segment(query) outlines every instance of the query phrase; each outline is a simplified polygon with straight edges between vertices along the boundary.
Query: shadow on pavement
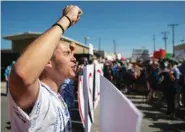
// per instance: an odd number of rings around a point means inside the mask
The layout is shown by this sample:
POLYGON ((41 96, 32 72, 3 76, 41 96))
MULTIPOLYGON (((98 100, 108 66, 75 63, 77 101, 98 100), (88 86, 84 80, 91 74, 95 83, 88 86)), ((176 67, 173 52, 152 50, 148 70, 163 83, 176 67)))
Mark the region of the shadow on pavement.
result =
POLYGON ((7 94, 3 93, 1 93, 1 96, 7 96, 7 94))
POLYGON ((155 113, 147 112, 143 112, 144 116, 144 118, 146 118, 153 121, 157 121, 161 119, 166 120, 171 120, 173 119, 169 117, 162 113, 155 113))
MULTIPOLYGON (((158 105, 156 102, 152 102, 151 104, 146 103, 143 99, 143 95, 137 96, 133 96, 135 95, 139 95, 137 94, 132 94, 134 95, 129 94, 128 96, 129 100, 130 98, 132 101, 136 106, 139 110, 143 111, 143 112, 145 116, 145 118, 148 118, 154 121, 156 121, 160 119, 172 120, 173 119, 169 117, 164 113, 166 112, 166 108, 164 104, 163 103, 165 102, 160 102, 158 105), (133 100, 131 99, 135 99, 133 100)), ((179 108, 181 109, 176 109, 176 116, 175 120, 184 120, 185 118, 185 108, 179 108)))
POLYGON ((137 104, 145 104, 145 101, 132 101, 132 103, 137 104))
POLYGON ((175 123, 171 124, 167 123, 152 123, 154 124, 149 126, 151 127, 160 128, 161 131, 155 131, 158 132, 184 132, 185 130, 185 123, 175 123))

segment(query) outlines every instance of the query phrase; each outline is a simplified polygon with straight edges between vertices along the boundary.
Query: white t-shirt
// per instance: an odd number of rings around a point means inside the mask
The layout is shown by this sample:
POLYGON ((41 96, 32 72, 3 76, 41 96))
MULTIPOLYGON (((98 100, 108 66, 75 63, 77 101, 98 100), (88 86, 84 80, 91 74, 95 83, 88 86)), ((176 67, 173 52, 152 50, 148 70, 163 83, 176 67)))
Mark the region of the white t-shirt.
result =
POLYGON ((45 84, 41 82, 40 83, 40 89, 38 97, 36 102, 35 103, 31 112, 29 115, 26 113, 15 103, 10 94, 9 95, 9 110, 11 114, 10 120, 11 122, 11 126, 12 132, 71 132, 71 121, 68 109, 61 96, 53 91, 45 84))

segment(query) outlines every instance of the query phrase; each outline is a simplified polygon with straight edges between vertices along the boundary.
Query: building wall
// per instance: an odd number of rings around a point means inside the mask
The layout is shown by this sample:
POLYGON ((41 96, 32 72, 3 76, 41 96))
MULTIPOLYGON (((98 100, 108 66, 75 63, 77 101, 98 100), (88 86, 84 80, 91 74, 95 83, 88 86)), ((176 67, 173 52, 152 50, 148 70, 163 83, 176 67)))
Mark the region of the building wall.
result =
POLYGON ((178 50, 185 49, 185 43, 183 44, 182 44, 175 46, 175 50, 178 50))
POLYGON ((34 41, 35 38, 30 39, 29 37, 29 39, 17 40, 12 41, 12 49, 14 53, 22 53, 22 50, 23 52, 25 48, 33 41, 34 41))
MULTIPOLYGON (((34 41, 35 38, 30 39, 29 37, 29 39, 19 40, 14 40, 12 43, 12 49, 14 53, 22 53, 20 52, 24 51, 25 48, 33 41, 34 41)), ((89 51, 90 50, 85 47, 81 46, 77 44, 76 45, 74 54, 88 54, 89 51)), ((67 41, 67 42, 71 43, 68 41, 67 41)))
POLYGON ((175 46, 174 50, 175 52, 175 57, 179 58, 180 59, 185 58, 185 44, 183 44, 175 46))
POLYGON ((77 45, 76 44, 75 51, 74 53, 77 54, 88 54, 89 52, 89 50, 87 48, 81 47, 77 45))

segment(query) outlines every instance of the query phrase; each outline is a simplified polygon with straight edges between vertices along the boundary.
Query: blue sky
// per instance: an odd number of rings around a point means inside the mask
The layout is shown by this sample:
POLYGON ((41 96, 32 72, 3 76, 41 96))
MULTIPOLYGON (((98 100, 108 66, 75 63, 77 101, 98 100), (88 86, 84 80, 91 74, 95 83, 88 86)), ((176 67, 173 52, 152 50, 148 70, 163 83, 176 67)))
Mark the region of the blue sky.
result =
MULTIPOLYGON (((177 2, 173 1, 169 2, 163 2, 159 1, 151 2, 135 2, 131 1, 127 2, 126 1, 114 2, 100 2, 96 1, 90 2, 71 2, 73 1, 66 2, 62 1, 54 2, 35 2, 37 1, 26 2, 22 1, 18 2, 10 2, 6 1, 1 3, 1 35, 3 36, 26 32, 43 32, 47 30, 51 25, 55 23, 57 19, 61 16, 63 8, 67 5, 73 4, 77 5, 82 9, 84 13, 78 23, 65 32, 65 36, 66 36, 81 42, 84 43, 84 36, 88 36, 92 39, 88 40, 88 42, 93 44, 98 49, 98 38, 101 37, 101 49, 109 52, 113 52, 113 40, 115 40, 117 45, 117 52, 121 53, 125 56, 129 56, 134 48, 146 48, 152 51, 153 49, 153 42, 152 37, 154 33, 156 36, 156 49, 164 48, 164 43, 161 32, 165 31, 169 31, 168 38, 168 51, 171 52, 172 48, 171 28, 166 24, 177 23, 180 25, 175 29, 175 36, 176 44, 181 43, 181 40, 185 40, 185 2, 177 2)), ((1 48, 10 48, 10 41, 1 40, 1 48)))

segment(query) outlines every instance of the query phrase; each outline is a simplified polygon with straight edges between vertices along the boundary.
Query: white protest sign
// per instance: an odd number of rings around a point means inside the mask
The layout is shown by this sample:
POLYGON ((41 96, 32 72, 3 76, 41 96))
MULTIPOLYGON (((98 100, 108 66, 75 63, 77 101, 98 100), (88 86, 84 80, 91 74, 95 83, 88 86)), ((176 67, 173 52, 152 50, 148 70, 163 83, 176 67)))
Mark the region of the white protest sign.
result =
POLYGON ((87 100, 85 98, 85 94, 84 96, 85 93, 83 89, 83 76, 80 75, 78 78, 78 108, 81 119, 81 121, 83 125, 84 128, 85 126, 85 102, 83 101, 87 100))
POLYGON ((94 65, 86 65, 88 66, 84 67, 84 73, 83 71, 84 75, 84 86, 86 90, 87 88, 88 98, 89 105, 91 120, 92 118, 92 122, 94 122, 94 116, 93 101, 93 86, 94 72, 94 65))
POLYGON ((94 65, 88 65, 84 67, 83 72, 83 86, 85 98, 84 103, 85 101, 85 132, 90 132, 92 123, 94 122, 94 116, 93 101, 93 87, 94 71, 94 65))
POLYGON ((89 43, 89 54, 93 55, 94 54, 93 49, 93 45, 89 43))
POLYGON ((101 98, 100 101, 100 131, 103 132, 140 132, 141 123, 142 119, 142 115, 141 113, 128 98, 121 93, 112 83, 105 78, 106 77, 101 76, 100 79, 100 88, 101 86, 100 93, 101 98))
POLYGON ((97 106, 100 98, 100 76, 103 75, 102 66, 101 64, 95 64, 95 82, 94 86, 95 84, 94 89, 94 108, 95 110, 97 106))

